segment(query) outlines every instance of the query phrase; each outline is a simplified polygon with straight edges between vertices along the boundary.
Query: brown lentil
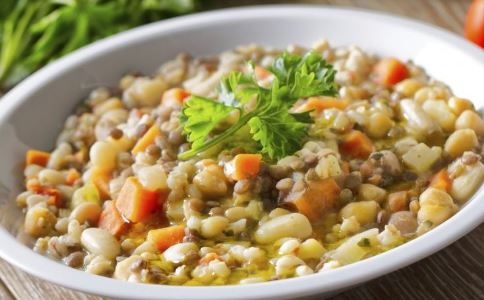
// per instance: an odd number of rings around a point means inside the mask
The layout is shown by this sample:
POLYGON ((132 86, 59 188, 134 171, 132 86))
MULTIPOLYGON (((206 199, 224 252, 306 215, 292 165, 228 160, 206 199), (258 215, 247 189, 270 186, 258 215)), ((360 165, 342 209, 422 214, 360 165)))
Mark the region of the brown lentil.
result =
POLYGON ((115 128, 111 130, 110 135, 113 139, 118 140, 123 137, 124 134, 123 131, 117 128, 115 128))
POLYGON ((78 268, 82 266, 83 264, 84 256, 85 256, 84 252, 80 251, 76 251, 68 255, 64 260, 65 264, 73 268, 78 268))
POLYGON ((149 145, 146 150, 149 155, 157 158, 158 157, 161 155, 161 150, 157 145, 153 144, 151 145, 149 145))

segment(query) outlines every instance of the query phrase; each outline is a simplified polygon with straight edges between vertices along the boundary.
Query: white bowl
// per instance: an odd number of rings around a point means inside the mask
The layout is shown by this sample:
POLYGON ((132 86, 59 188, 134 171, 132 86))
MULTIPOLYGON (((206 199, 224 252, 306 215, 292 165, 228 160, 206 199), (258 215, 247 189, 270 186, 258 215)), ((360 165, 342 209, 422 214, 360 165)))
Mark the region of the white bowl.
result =
POLYGON ((318 294, 326 296, 413 263, 437 251, 461 237, 484 220, 483 188, 452 218, 429 233, 386 253, 328 272, 305 277, 243 286, 199 287, 185 287, 137 284, 92 275, 75 270, 35 253, 25 245, 26 240, 17 228, 22 219, 20 210, 15 207, 15 194, 21 190, 21 168, 27 148, 51 149, 64 121, 82 97, 94 87, 102 85, 114 85, 123 73, 136 70, 151 73, 162 62, 183 51, 196 55, 215 54, 242 44, 257 43, 279 47, 294 43, 308 46, 322 37, 328 38, 333 45, 355 44, 370 52, 413 60, 425 68, 432 76, 449 84, 458 95, 473 99, 479 107, 484 101, 484 52, 461 38, 437 28, 403 18, 365 11, 317 6, 268 6, 225 10, 199 14, 157 23, 126 32, 88 46, 48 66, 27 79, 6 95, 0 103, 0 155, 1 159, 0 178, 0 256, 20 268, 36 276, 63 286, 86 292, 118 298, 145 299, 282 299, 318 294))

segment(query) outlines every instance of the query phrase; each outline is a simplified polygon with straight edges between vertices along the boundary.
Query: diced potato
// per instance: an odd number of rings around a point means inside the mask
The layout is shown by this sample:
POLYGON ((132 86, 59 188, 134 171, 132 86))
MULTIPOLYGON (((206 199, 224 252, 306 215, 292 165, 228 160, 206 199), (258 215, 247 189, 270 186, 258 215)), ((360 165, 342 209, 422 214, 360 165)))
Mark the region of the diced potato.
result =
POLYGON ((484 134, 484 122, 480 115, 475 112, 471 110, 466 110, 458 117, 455 123, 455 128, 458 129, 472 129, 479 136, 483 136, 484 134))
POLYGON ((436 121, 443 130, 449 132, 453 130, 456 117, 454 114, 443 100, 428 100, 422 104, 422 108, 430 117, 436 121))
POLYGON ((341 218, 346 219, 353 217, 355 217, 359 223, 359 224, 363 225, 370 224, 376 222, 376 218, 380 207, 376 201, 362 201, 358 202, 353 202, 348 204, 342 208, 340 214, 341 214, 341 218))
POLYGON ((444 150, 453 158, 459 157, 461 155, 466 151, 469 151, 479 145, 478 140, 475 132, 471 129, 459 129, 450 135, 446 141, 444 146, 444 150))
POLYGON ((417 103, 413 101, 408 99, 400 100, 400 109, 402 113, 404 118, 407 122, 410 130, 417 138, 421 138, 425 137, 434 132, 440 131, 440 127, 417 103))
POLYGON ((371 246, 377 242, 377 236, 379 232, 377 228, 373 228, 358 234, 350 238, 340 245, 334 252, 331 256, 331 258, 338 261, 343 265, 349 264, 360 260, 371 250, 371 246))
POLYGON ((326 252, 325 248, 323 247, 321 243, 314 239, 307 239, 307 240, 300 244, 298 251, 297 250, 298 257, 304 260, 313 259, 320 259, 322 255, 326 252))
POLYGON ((418 144, 418 142, 412 137, 406 137, 399 140, 395 143, 395 151, 398 155, 402 156, 403 155, 414 146, 418 144))
POLYGON ((435 147, 429 148, 425 143, 420 143, 414 146, 407 151, 402 157, 403 161, 408 167, 417 172, 420 173, 427 171, 441 156, 442 150, 440 147, 435 147))
POLYGON ((460 203, 466 202, 475 192, 481 185, 484 180, 484 166, 480 161, 474 164, 466 167, 464 171, 457 177, 453 180, 450 192, 453 198, 460 203))
POLYGON ((380 203, 385 199, 386 195, 386 191, 383 189, 375 185, 371 184, 361 184, 358 191, 359 200, 362 201, 371 201, 373 200, 379 203, 380 203))

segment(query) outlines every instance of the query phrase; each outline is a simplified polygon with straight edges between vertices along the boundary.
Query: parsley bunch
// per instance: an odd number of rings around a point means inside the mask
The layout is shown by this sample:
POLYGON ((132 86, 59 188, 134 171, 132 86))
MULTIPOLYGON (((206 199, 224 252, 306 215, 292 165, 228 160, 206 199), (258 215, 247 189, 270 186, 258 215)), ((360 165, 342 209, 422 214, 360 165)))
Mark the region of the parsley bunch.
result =
POLYGON ((263 154, 271 160, 281 158, 293 153, 301 148, 303 140, 307 135, 307 124, 312 122, 309 113, 291 113, 290 109, 298 99, 321 95, 333 96, 337 93, 336 85, 334 81, 335 71, 331 65, 326 63, 318 54, 310 52, 303 56, 285 53, 275 59, 270 71, 274 74, 274 79, 270 88, 265 88, 258 85, 253 72, 249 75, 245 75, 239 72, 233 72, 221 80, 219 101, 197 96, 193 96, 185 102, 180 119, 183 127, 183 131, 191 145, 191 149, 179 155, 179 159, 186 160, 204 151, 222 143, 227 143, 243 126, 248 126, 250 137, 257 145, 257 151, 263 154), (217 130, 235 109, 240 114, 237 122, 221 131, 217 130), (257 100, 254 108, 248 109, 246 104, 253 98, 257 100))

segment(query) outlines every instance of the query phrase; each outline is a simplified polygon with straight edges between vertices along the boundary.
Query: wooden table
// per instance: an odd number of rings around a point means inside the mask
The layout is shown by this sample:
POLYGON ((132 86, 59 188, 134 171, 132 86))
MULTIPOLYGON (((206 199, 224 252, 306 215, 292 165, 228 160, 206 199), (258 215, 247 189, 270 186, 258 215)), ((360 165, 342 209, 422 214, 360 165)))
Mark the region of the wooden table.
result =
MULTIPOLYGON (((334 297, 335 300, 346 299, 484 299, 484 223, 466 236, 447 248, 413 265, 382 277, 334 297)), ((292 1, 265 1, 241 0, 219 1, 215 0, 213 6, 222 7, 266 3, 315 3, 348 6, 372 9, 410 17, 432 23, 458 33, 462 33, 462 25, 470 0, 334 0, 292 1)), ((51 300, 62 299, 102 299, 102 298, 72 291, 35 278, 1 260, 0 261, 0 299, 47 299, 51 300)))

